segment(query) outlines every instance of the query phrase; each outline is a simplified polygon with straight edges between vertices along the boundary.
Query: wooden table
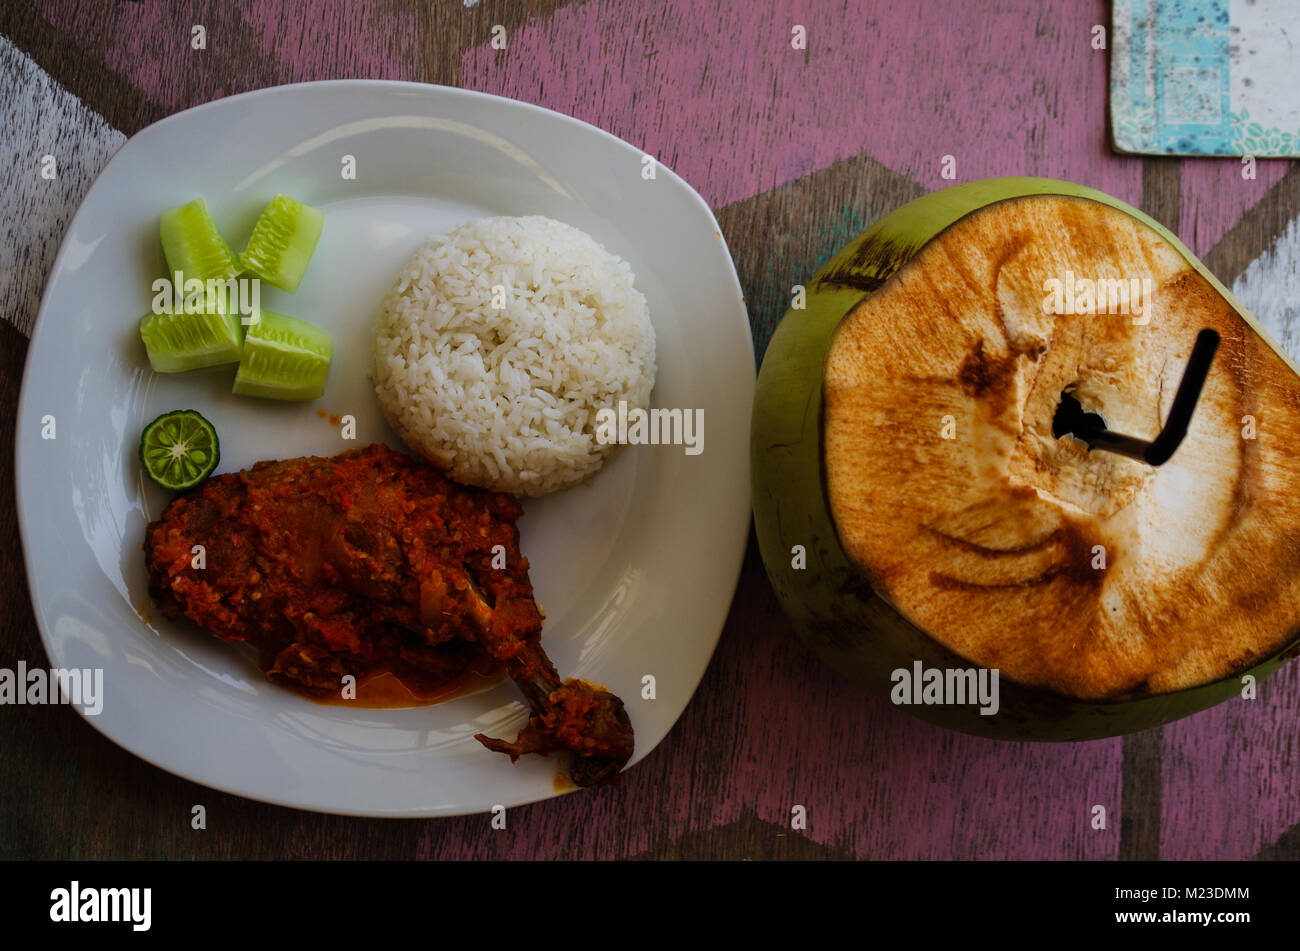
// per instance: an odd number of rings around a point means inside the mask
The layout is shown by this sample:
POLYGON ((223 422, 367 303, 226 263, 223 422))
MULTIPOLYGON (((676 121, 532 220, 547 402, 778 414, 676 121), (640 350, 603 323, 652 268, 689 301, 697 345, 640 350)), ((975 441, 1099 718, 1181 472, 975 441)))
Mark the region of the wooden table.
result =
MULTIPOLYGON (((958 181, 1016 173, 1071 178, 1116 194, 1170 225, 1287 342, 1297 258, 1300 175, 1286 162, 1260 162, 1255 180, 1245 180, 1236 161, 1140 159, 1112 154, 1106 140, 1107 53, 1091 49, 1091 25, 1109 21, 1103 2, 1043 4, 1035 0, 776 2, 673 0, 365 2, 122 2, 31 0, 0 6, 3 243, 0 403, 16 406, 30 330, 59 239, 91 179, 128 135, 175 111, 233 93, 280 83, 343 77, 390 78, 456 85, 528 100, 594 123, 652 153, 693 183, 716 210, 744 286, 759 355, 791 292, 864 225, 910 198, 940 186, 943 156, 955 157, 958 181), (38 175, 41 155, 58 155, 60 176, 51 183, 38 175), (807 49, 791 48, 794 25, 807 28, 807 49), (490 45, 494 25, 504 26, 505 50, 490 45), (206 49, 190 46, 197 25, 205 27, 206 49)), ((1257 702, 1235 701, 1167 727, 1121 739, 1064 745, 1003 744, 941 732, 866 694, 828 670, 791 635, 752 545, 716 656, 690 705, 663 744, 625 776, 625 784, 512 810, 508 832, 491 831, 488 816, 422 821, 365 820, 318 815, 246 801, 175 778, 118 748, 66 707, 0 708, 0 858, 1300 858, 1300 666, 1292 664, 1263 686, 1257 702), (207 807, 207 830, 190 829, 192 805, 207 807), (1108 828, 1091 828, 1095 804, 1107 806, 1108 828), (806 807, 807 829, 791 829, 793 806, 806 807)), ((46 662, 28 596, 13 506, 13 412, 0 416, 0 579, 8 608, 0 619, 0 667, 46 662)))

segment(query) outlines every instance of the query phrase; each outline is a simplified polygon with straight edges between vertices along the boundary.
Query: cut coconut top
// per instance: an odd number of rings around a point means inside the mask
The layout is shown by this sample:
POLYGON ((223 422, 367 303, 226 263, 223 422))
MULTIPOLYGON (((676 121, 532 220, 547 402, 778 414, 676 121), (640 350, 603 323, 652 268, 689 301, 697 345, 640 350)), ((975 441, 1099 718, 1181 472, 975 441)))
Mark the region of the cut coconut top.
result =
POLYGON ((1300 380, 1266 340, 1154 229, 1118 209, 1088 199, 1037 195, 990 204, 948 227, 842 321, 828 349, 824 374, 823 445, 827 499, 842 545, 879 593, 915 624, 962 657, 1025 684, 1085 699, 1115 699, 1175 691, 1232 676, 1275 653, 1295 635, 1300 615, 1300 380), (1185 438, 1171 460, 1158 468, 1053 434, 1053 420, 1065 392, 1114 431, 1149 440, 1160 432, 1200 329, 1218 330, 1221 342, 1185 438))

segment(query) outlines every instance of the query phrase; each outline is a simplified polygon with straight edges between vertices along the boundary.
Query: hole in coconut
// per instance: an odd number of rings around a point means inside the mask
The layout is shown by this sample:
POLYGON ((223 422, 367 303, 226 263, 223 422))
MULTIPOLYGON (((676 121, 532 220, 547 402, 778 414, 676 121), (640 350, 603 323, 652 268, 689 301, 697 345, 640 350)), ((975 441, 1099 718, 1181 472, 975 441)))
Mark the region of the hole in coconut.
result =
POLYGON ((1085 411, 1083 407, 1067 388, 1061 392, 1061 399, 1053 418, 1052 434, 1059 439, 1068 434, 1087 442, 1091 436, 1107 429, 1106 423, 1101 415, 1085 411))

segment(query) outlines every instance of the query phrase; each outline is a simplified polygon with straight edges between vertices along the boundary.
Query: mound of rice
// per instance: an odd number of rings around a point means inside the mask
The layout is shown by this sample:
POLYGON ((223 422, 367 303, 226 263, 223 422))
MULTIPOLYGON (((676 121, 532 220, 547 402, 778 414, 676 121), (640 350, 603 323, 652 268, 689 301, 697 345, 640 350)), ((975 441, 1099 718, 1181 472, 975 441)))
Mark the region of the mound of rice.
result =
POLYGON ((514 494, 537 496, 577 483, 594 473, 616 447, 596 441, 596 413, 626 400, 628 408, 647 408, 655 376, 655 338, 644 296, 634 288, 631 268, 582 231, 544 216, 487 218, 463 224, 427 242, 405 266, 384 301, 374 332, 372 374, 378 398, 391 425, 414 451, 447 469, 455 480, 514 494))

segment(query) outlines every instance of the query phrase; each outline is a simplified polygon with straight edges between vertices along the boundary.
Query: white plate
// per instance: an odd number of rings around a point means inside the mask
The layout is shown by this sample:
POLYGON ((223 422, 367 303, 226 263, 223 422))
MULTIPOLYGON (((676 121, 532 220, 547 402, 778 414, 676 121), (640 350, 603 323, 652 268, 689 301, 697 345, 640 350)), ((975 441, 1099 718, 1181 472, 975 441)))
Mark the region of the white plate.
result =
POLYGON ((746 311, 730 256, 709 208, 689 186, 662 166, 646 181, 641 151, 585 123, 530 105, 462 90, 396 82, 338 81, 279 87, 224 99, 166 118, 130 139, 98 178, 73 221, 51 275, 27 358, 16 444, 18 509, 34 606, 52 666, 104 669, 103 711, 87 720, 116 743, 164 769, 208 786, 268 802, 346 814, 401 816, 455 815, 555 796, 556 762, 532 756, 513 764, 472 740, 475 731, 512 738, 527 716, 512 682, 442 704, 394 711, 317 705, 269 684, 243 653, 207 634, 149 611, 142 543, 146 522, 159 515, 167 496, 143 480, 135 454, 142 425, 163 411, 193 407, 213 421, 222 439, 222 472, 269 458, 331 454, 377 441, 401 445, 383 423, 367 374, 369 330, 378 302, 406 258, 428 235, 467 219, 496 214, 552 216, 584 230, 631 264, 656 326, 659 370, 652 404, 704 410, 704 452, 688 456, 680 446, 629 446, 586 485, 526 504, 520 530, 539 601, 548 612, 543 642, 561 673, 605 684, 624 699, 636 732, 635 763, 655 748, 684 710, 716 645, 738 577, 749 521, 748 434, 755 369, 746 311), (322 325, 336 336, 326 396, 305 405, 230 396, 230 368, 172 377, 150 371, 135 325, 151 304, 150 282, 166 273, 157 235, 160 212, 203 194, 224 234, 238 247, 265 202, 281 191, 325 211, 324 234, 297 294, 263 288, 263 305, 322 325), (317 410, 356 416, 357 440, 349 443, 317 410), (55 439, 41 438, 45 416, 55 417, 55 439), (340 174, 348 155, 355 157, 355 181, 340 174), (641 698, 646 676, 654 676, 655 699, 641 698))

